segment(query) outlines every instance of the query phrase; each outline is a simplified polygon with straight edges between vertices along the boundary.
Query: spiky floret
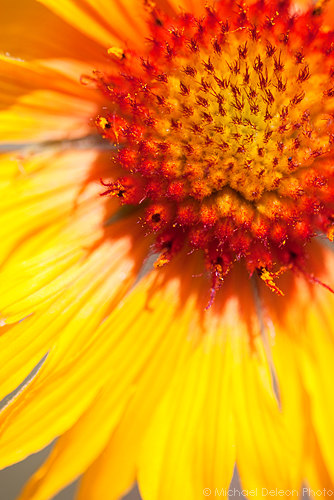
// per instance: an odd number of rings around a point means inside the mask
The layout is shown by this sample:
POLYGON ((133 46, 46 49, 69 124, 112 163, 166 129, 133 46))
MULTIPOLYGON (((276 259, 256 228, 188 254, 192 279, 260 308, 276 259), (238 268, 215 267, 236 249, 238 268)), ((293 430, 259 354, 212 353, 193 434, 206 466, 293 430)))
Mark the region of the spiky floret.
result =
POLYGON ((198 19, 186 12, 172 19, 151 7, 149 23, 152 35, 145 54, 111 48, 112 73, 96 74, 96 81, 110 102, 110 109, 97 117, 96 124, 103 137, 119 146, 113 162, 125 172, 115 181, 108 183, 104 194, 117 196, 122 203, 138 205, 140 220, 148 232, 156 233, 155 248, 160 254, 155 266, 166 265, 184 246, 191 250, 200 249, 204 254, 207 268, 211 273, 215 291, 236 261, 243 259, 251 275, 256 270, 269 287, 280 294, 274 280, 279 269, 302 268, 305 243, 319 231, 333 235, 334 197, 333 141, 334 93, 334 34, 321 31, 321 12, 317 9, 298 15, 292 13, 289 2, 258 2, 250 7, 225 1, 206 9, 205 17, 198 19))

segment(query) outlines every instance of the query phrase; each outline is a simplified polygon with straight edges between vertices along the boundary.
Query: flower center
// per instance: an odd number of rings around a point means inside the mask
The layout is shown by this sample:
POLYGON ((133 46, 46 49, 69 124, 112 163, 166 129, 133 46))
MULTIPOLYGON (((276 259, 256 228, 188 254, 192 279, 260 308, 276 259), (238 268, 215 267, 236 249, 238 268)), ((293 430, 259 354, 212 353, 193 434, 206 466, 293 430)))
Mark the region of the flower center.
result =
POLYGON ((333 35, 321 32, 319 12, 309 12, 301 16, 290 15, 288 1, 276 4, 261 2, 249 8, 225 2, 218 4, 217 9, 207 8, 204 18, 199 19, 184 13, 172 19, 151 7, 149 23, 152 36, 145 54, 111 48, 109 54, 112 60, 113 73, 97 76, 98 84, 110 103, 108 112, 98 116, 95 122, 103 136, 119 147, 114 159, 116 169, 123 172, 115 181, 105 184, 109 188, 103 193, 118 197, 122 203, 136 205, 140 208, 139 218, 148 231, 156 233, 155 249, 161 252, 156 267, 167 264, 185 245, 190 251, 200 249, 204 255, 207 269, 211 272, 215 291, 236 260, 244 259, 250 274, 256 270, 269 287, 280 293, 273 280, 280 268, 301 267, 305 243, 318 231, 332 234, 333 208, 333 110, 334 96, 333 35))

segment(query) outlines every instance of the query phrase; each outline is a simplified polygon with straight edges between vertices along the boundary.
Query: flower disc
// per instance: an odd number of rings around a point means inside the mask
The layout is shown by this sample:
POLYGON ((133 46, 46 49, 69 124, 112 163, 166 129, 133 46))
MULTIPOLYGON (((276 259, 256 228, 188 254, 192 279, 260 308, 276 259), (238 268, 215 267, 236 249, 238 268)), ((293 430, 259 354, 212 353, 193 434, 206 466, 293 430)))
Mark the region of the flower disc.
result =
POLYGON ((103 193, 118 197, 122 203, 139 206, 138 216, 147 231, 156 233, 155 248, 160 254, 155 266, 165 265, 184 247, 191 251, 199 249, 204 253, 207 270, 212 274, 214 291, 237 260, 244 259, 250 274, 256 270, 269 287, 280 293, 274 282, 277 272, 293 267, 301 268, 305 244, 319 231, 332 234, 333 198, 333 110, 334 96, 333 35, 319 30, 319 11, 308 12, 302 16, 294 16, 283 2, 271 6, 264 2, 259 2, 250 7, 218 4, 217 10, 207 7, 205 16, 199 20, 186 12, 173 19, 151 7, 149 13, 152 36, 145 54, 112 48, 108 51, 114 68, 110 74, 97 74, 98 85, 111 102, 109 111, 97 117, 96 122, 103 137, 118 145, 118 152, 114 159, 115 169, 123 171, 116 181, 104 184, 109 188, 103 193))

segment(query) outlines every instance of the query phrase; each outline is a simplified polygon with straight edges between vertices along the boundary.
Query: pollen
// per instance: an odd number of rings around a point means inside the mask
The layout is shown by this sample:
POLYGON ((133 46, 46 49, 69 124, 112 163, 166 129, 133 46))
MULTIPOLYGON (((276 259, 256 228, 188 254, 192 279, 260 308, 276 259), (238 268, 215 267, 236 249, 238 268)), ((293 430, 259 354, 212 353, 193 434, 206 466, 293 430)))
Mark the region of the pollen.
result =
POLYGON ((155 249, 160 255, 155 266, 160 267, 168 263, 183 249, 202 252, 215 291, 236 262, 242 259, 251 275, 255 270, 270 289, 281 295, 275 281, 283 270, 301 267, 307 241, 320 232, 333 241, 334 202, 333 161, 334 127, 334 34, 321 31, 321 12, 311 10, 301 15, 293 14, 288 2, 259 2, 249 7, 221 1, 215 8, 207 7, 205 15, 199 19, 187 13, 171 18, 150 6, 148 21, 151 33, 145 53, 139 54, 129 49, 109 49, 110 72, 97 73, 96 82, 110 104, 96 119, 96 126, 104 138, 116 146, 113 160, 115 171, 123 173, 107 185, 103 194, 117 197, 121 203, 137 205, 138 219, 148 233, 155 236, 155 249))

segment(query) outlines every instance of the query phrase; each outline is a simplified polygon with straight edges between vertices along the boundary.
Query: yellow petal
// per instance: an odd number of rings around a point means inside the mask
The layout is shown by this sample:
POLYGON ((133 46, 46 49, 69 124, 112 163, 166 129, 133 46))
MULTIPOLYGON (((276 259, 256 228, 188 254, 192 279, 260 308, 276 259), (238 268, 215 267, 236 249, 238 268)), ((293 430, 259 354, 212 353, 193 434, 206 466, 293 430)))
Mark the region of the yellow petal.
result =
POLYGON ((234 286, 238 293, 239 307, 234 309, 234 317, 241 317, 235 329, 230 322, 230 337, 233 365, 233 372, 231 376, 231 403, 233 407, 236 431, 237 459, 237 465, 243 487, 247 490, 256 491, 256 487, 270 489, 277 488, 284 490, 299 488, 299 463, 295 459, 295 451, 289 436, 287 422, 284 420, 275 396, 269 361, 269 353, 265 350, 260 321, 256 313, 254 304, 253 289, 248 277, 244 276, 236 279, 234 286))
MULTIPOLYGON (((49 355, 41 370, 27 388, 1 414, 0 463, 2 467, 19 460, 42 447, 72 426, 89 405, 102 386, 114 376, 116 382, 126 388, 144 367, 154 352, 163 335, 167 333, 170 323, 170 314, 175 313, 175 284, 172 280, 160 293, 153 296, 151 305, 153 312, 149 308, 146 313, 142 313, 145 308, 155 273, 142 281, 121 305, 116 309, 97 331, 91 329, 83 335, 84 339, 90 331, 92 339, 76 353, 71 352, 69 356, 48 371, 48 364, 52 365, 53 349, 49 355), (151 335, 155 330, 157 335, 151 335)), ((57 343, 54 350, 57 358, 57 343)))
POLYGON ((13 178, 17 175, 18 169, 17 154, 12 152, 8 153, 4 153, 0 154, 0 189, 2 196, 6 192, 6 188, 10 186, 13 178))
MULTIPOLYGON (((311 498, 316 496, 310 490, 316 491, 325 489, 328 492, 333 489, 333 481, 329 473, 317 440, 312 423, 306 414, 305 418, 308 424, 308 431, 306 447, 304 458, 304 462, 305 486, 308 496, 311 498)), ((307 407, 305 411, 309 411, 307 407)))
POLYGON ((294 459, 295 450, 289 438, 288 429, 280 412, 273 390, 268 366, 265 359, 263 350, 259 344, 255 352, 245 343, 243 339, 239 339, 236 346, 240 355, 239 364, 235 366, 235 372, 233 377, 235 413, 237 433, 237 447, 238 451, 237 464, 242 484, 245 489, 255 491, 258 487, 270 490, 277 488, 281 490, 291 490, 295 488, 299 491, 300 483, 296 483, 296 463, 294 459))
POLYGON ((204 488, 228 487, 233 471, 235 460, 234 430, 231 411, 228 406, 228 387, 229 371, 226 365, 225 346, 219 344, 213 345, 204 345, 197 349, 190 361, 178 374, 159 407, 145 437, 142 454, 139 463, 139 484, 143 497, 147 500, 172 498, 186 500, 202 499, 204 488))
POLYGON ((205 292, 208 284, 197 279, 199 289, 196 289, 196 280, 192 281, 196 307, 186 336, 193 345, 193 351, 188 362, 173 375, 172 383, 155 413, 145 436, 139 462, 139 485, 144 499, 152 500, 163 500, 168 498, 183 499, 202 499, 205 488, 212 490, 228 488, 233 472, 236 453, 234 430, 231 384, 231 378, 234 361, 231 347, 230 336, 239 325, 238 315, 234 315, 239 304, 230 282, 217 298, 215 304, 206 312, 205 292))
MULTIPOLYGON (((282 385, 282 395, 289 401, 290 413, 288 421, 292 421, 294 415, 297 422, 294 426, 300 425, 299 434, 303 431, 303 424, 298 424, 302 414, 305 421, 304 426, 310 419, 311 423, 304 429, 304 448, 307 455, 310 447, 315 449, 319 448, 318 455, 322 455, 325 471, 322 477, 327 485, 326 475, 329 474, 334 480, 334 464, 332 451, 334 444, 332 428, 332 422, 334 418, 334 400, 332 387, 334 350, 334 326, 333 319, 334 297, 332 292, 318 284, 302 276, 287 277, 283 287, 291 293, 277 303, 265 290, 263 294, 269 315, 274 326, 274 332, 278 341, 273 347, 273 351, 279 371, 279 381, 282 385), (284 369, 289 373, 297 372, 296 378, 286 380, 282 374, 284 369), (294 386, 298 381, 298 372, 300 381, 299 394, 294 386), (296 368, 286 367, 289 360, 296 368), (295 402, 291 401, 294 393, 297 396, 295 402), (311 438, 309 444, 309 435, 314 432, 315 436, 311 438), (308 431, 309 426, 313 426, 313 432, 308 431), (313 439, 317 444, 312 444, 313 439)), ((332 252, 315 244, 309 248, 310 255, 307 272, 329 286, 333 287, 334 279, 334 261, 332 252)), ((315 478, 319 472, 311 464, 309 469, 315 478)), ((284 413, 288 415, 286 408, 284 413)))
MULTIPOLYGON (((189 339, 189 326, 192 322, 196 314, 194 310, 195 305, 194 298, 190 297, 183 303, 183 307, 173 314, 172 328, 167 330, 161 338, 145 368, 133 384, 134 393, 119 424, 115 430, 109 443, 101 455, 92 465, 85 474, 81 482, 79 498, 83 500, 89 498, 90 500, 103 498, 108 494, 108 499, 118 499, 131 485, 135 479, 138 457, 143 436, 146 429, 150 424, 152 416, 164 393, 171 382, 172 376, 184 363, 193 349, 193 344, 189 339)), ((151 300, 148 305, 149 317, 155 314, 151 300)), ((151 336, 161 335, 158 331, 152 330, 151 336)), ((157 297, 161 296, 160 292, 156 291, 157 297)), ((162 296, 160 300, 165 300, 162 296)))
POLYGON ((309 435, 309 430, 307 424, 308 401, 303 386, 303 382, 296 358, 296 354, 289 338, 289 331, 282 335, 275 331, 275 327, 271 324, 269 330, 268 337, 271 344, 271 349, 273 360, 274 371, 276 378, 278 394, 282 416, 285 424, 286 433, 293 449, 294 464, 293 465, 294 476, 292 479, 292 484, 300 484, 304 478, 303 469, 305 458, 308 448, 307 440, 309 435))
POLYGON ((132 391, 130 387, 124 390, 122 385, 113 387, 112 392, 107 384, 98 394, 90 406, 80 417, 73 427, 59 438, 46 462, 36 473, 27 484, 18 500, 46 500, 53 497, 55 493, 71 482, 85 470, 100 452, 109 438, 112 430, 117 424, 122 414, 123 409, 132 391))
MULTIPOLYGON (((161 318, 161 307, 166 306, 164 292, 159 290, 147 314, 145 331, 137 330, 134 323, 128 331, 122 334, 129 336, 136 335, 136 343, 141 342, 140 336, 150 334, 155 346, 149 359, 139 359, 135 362, 137 373, 134 378, 128 378, 129 366, 123 363, 112 363, 114 354, 118 358, 117 349, 110 355, 111 379, 105 383, 104 396, 93 403, 91 409, 60 439, 46 464, 37 474, 25 491, 23 498, 38 500, 52 496, 60 487, 64 486, 82 472, 94 459, 98 448, 104 448, 110 437, 111 431, 118 423, 116 416, 122 409, 128 393, 133 395, 120 424, 106 449, 90 469, 80 493, 98 498, 106 480, 108 481, 108 498, 116 498, 116 492, 126 480, 130 471, 133 475, 133 459, 136 455, 133 450, 138 446, 145 425, 170 378, 171 370, 181 363, 190 347, 189 343, 185 341, 185 330, 188 326, 192 308, 186 307, 180 314, 175 323, 177 329, 171 336, 168 331, 168 321, 161 324, 159 328, 152 328, 161 318), (122 445, 122 454, 113 455, 113 448, 122 445), (86 427, 99 425, 98 436, 86 427), (126 448, 129 461, 123 463, 127 470, 123 471, 121 459, 125 459, 126 448), (149 398, 149 404, 143 405, 145 398, 149 398), (159 308, 154 307, 160 297, 159 308), (119 472, 123 477, 112 476, 119 472), (74 459, 80 453, 80 460, 74 459), (131 420, 131 428, 127 427, 131 420), (103 476, 107 468, 108 474, 103 476), (132 443, 133 437, 137 443, 132 443), (138 368, 145 366, 144 370, 138 368), (98 407, 95 413, 96 403, 98 407), (130 448, 126 446, 131 443, 130 448)), ((146 300, 148 284, 141 290, 142 300, 146 300)), ((129 299, 133 305, 139 296, 129 299)), ((123 308, 123 315, 129 306, 125 304, 123 308)), ((109 331, 112 332, 112 324, 108 324, 109 331)), ((142 301, 136 308, 144 305, 142 301)), ((132 293, 137 296, 136 290, 132 293)))

